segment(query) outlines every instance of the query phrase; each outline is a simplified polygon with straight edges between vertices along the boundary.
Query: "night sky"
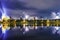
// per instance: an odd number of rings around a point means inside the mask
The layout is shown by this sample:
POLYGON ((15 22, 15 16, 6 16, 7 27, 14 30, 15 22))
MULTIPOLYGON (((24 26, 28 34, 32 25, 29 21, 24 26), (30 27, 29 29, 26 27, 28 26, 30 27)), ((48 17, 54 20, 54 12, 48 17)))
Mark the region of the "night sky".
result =
POLYGON ((24 16, 23 12, 25 12, 25 14, 27 14, 31 16, 39 16, 40 17, 41 16, 46 17, 50 17, 51 16, 51 12, 59 12, 60 10, 60 0, 1 0, 2 6, 2 7, 6 8, 6 11, 9 16, 17 17, 22 16, 24 16))
MULTIPOLYGON (((42 17, 47 17, 47 18, 50 18, 51 17, 52 12, 56 12, 57 13, 57 12, 60 12, 60 0, 0 0, 0 10, 3 10, 4 13, 4 9, 3 8, 5 8, 6 13, 8 16, 15 17, 15 18, 20 18, 21 16, 24 16, 25 14, 28 14, 29 16, 37 16, 37 17, 41 17, 42 16, 42 17)), ((60 37, 60 33, 59 32, 60 32, 60 30, 59 31, 57 30, 58 32, 56 32, 56 30, 54 28, 38 28, 37 30, 30 30, 30 31, 25 33, 25 34, 22 33, 24 32, 24 28, 22 32, 20 29, 13 29, 13 30, 10 30, 6 32, 6 34, 3 36, 3 34, 1 34, 1 31, 0 32, 1 36, 0 36, 1 39, 3 37, 4 39, 3 40, 5 40, 5 39, 9 40, 9 39, 12 40, 12 39, 14 40, 14 38, 18 38, 16 40, 21 39, 21 40, 29 40, 30 39, 30 40, 59 40, 60 38, 59 38, 60 37), (17 37, 18 34, 18 37, 17 37), (52 30, 54 30, 52 31, 52 30), (55 31, 53 32, 53 31, 55 31), (59 34, 58 33, 59 33, 59 34)), ((2 12, 0 11, 0 19, 2 15, 2 12)), ((60 13, 59 13, 59 16, 60 16, 60 13)), ((0 30, 1 30, 1 29, 0 30)), ((1 40, 2 40, 2 39, 1 40)))

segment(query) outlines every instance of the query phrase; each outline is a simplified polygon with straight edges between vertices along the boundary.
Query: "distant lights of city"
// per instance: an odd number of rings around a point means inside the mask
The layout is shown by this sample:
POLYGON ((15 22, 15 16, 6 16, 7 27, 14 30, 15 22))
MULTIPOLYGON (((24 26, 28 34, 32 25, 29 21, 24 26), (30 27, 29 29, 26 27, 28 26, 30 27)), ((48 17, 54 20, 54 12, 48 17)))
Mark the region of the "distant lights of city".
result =
MULTIPOLYGON (((11 18, 6 14, 6 10, 4 9, 3 8, 4 11, 1 10, 2 14, 1 20, 0 21, 7 20, 11 18)), ((33 21, 35 17, 35 20, 41 19, 39 17, 31 16, 27 14, 26 15, 24 11, 24 18, 21 19, 27 19, 27 20, 31 19, 29 20, 33 19, 33 21)), ((49 19, 60 19, 60 13, 59 12, 55 13, 57 12, 52 12, 51 15, 52 18, 49 19)), ((7 25, 6 24, 4 29, 3 25, 1 25, 0 28, 2 28, 2 33, 5 33, 7 29, 8 31, 10 28, 9 26, 9 29, 7 25)), ((26 24, 23 24, 23 28, 25 29, 25 32, 22 33, 24 33, 29 31, 29 29, 34 29, 34 27, 29 27, 31 26, 28 27, 24 25, 26 24)), ((58 29, 59 31, 60 27, 54 27, 54 29, 52 33, 55 33, 58 29)), ((38 28, 36 25, 35 27, 36 31, 38 28)), ((42 26, 44 26, 43 23, 42 26)), ((48 23, 47 26, 49 26, 48 23)), ((45 19, 44 17, 43 19, 45 19)), ((58 31, 57 33, 59 33, 58 31)), ((47 18, 48 18, 48 17, 47 16, 47 18)), ((14 18, 13 17, 13 19, 14 19, 14 18)), ((47 19, 46 18, 46 20, 47 20, 47 19)), ((33 26, 34 26, 34 25, 33 24, 33 26)))

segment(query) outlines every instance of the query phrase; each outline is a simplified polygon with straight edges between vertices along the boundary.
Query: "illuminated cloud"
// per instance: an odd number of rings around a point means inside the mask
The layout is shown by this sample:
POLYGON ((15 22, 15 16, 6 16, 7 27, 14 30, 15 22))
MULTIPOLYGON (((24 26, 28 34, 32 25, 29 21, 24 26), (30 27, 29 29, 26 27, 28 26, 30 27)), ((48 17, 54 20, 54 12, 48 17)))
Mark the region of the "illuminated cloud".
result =
POLYGON ((12 16, 16 18, 17 16, 17 18, 21 16, 21 15, 24 16, 23 13, 25 10, 26 12, 26 14, 34 16, 40 16, 47 17, 45 16, 49 17, 50 16, 50 12, 53 11, 58 10, 60 7, 60 0, 3 0, 1 1, 5 3, 1 4, 4 5, 7 10, 7 12, 10 12, 6 14, 9 14, 9 16, 12 16), (49 12, 47 11, 52 10, 49 12), (45 12, 45 10, 46 10, 46 11, 45 12), (41 13, 41 11, 42 11, 42 12, 41 13))
POLYGON ((54 19, 60 19, 60 13, 59 12, 55 13, 57 12, 52 12, 51 16, 53 20, 54 19))
MULTIPOLYGON (((37 16, 42 17, 40 16, 44 17, 48 17, 52 15, 50 15, 51 13, 50 12, 54 11, 59 9, 60 7, 60 0, 2 0, 2 4, 6 9, 8 15, 16 18, 17 16, 17 18, 21 16, 24 16, 23 12, 27 12, 25 14, 32 16, 37 16), (52 11, 50 11, 50 10, 51 10, 52 11)), ((55 14, 54 14, 53 18, 56 17, 54 18, 60 18, 58 17, 59 16, 55 17, 55 14)))

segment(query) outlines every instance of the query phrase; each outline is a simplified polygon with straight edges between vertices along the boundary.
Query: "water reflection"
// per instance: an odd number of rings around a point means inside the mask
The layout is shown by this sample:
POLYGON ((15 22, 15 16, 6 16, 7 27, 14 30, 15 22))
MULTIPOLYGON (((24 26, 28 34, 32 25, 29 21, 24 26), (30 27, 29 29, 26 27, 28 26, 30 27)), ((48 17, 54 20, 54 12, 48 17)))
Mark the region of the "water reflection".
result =
MULTIPOLYGON (((12 40, 12 38, 15 39, 15 36, 18 39, 26 38, 27 39, 27 37, 31 37, 32 40, 32 36, 33 38, 37 38, 37 37, 41 39, 41 38, 46 38, 47 39, 51 37, 52 39, 55 39, 54 37, 56 37, 57 38, 58 35, 58 39, 60 37, 58 34, 60 34, 59 32, 60 32, 60 30, 57 31, 54 27, 49 27, 47 28, 47 27, 41 28, 40 26, 38 29, 29 29, 29 30, 26 28, 26 29, 23 28, 21 31, 20 28, 15 28, 15 29, 7 30, 6 33, 3 36, 1 36, 3 38, 3 40, 8 40, 8 39, 11 39, 12 40), (22 37, 22 38, 19 38, 19 37, 22 37), (55 33, 53 34, 53 32, 55 33), (27 30, 28 30, 28 31, 27 30), (55 32, 54 31, 55 31, 55 32), (40 37, 41 37, 41 38, 40 37)), ((0 34, 2 34, 2 32, 0 32, 0 34)), ((2 31, 0 30, 0 31, 2 31)), ((34 39, 33 40, 34 40, 34 39)))

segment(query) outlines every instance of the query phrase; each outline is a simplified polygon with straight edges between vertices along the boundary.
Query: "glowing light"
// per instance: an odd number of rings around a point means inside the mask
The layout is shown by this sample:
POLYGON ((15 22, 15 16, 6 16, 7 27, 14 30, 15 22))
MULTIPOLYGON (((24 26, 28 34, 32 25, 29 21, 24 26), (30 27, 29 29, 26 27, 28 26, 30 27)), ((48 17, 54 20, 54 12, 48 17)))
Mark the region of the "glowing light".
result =
POLYGON ((60 17, 58 16, 56 16, 56 19, 59 19, 60 17))
POLYGON ((3 9, 4 11, 2 13, 2 19, 6 19, 4 20, 10 19, 8 15, 7 16, 6 11, 4 7, 3 9))
POLYGON ((35 29, 38 29, 38 27, 35 27, 35 29))
POLYGON ((2 27, 1 25, 0 28, 2 27))
POLYGON ((0 29, 2 26, 3 25, 0 25, 0 29))
POLYGON ((2 19, 6 19, 4 18, 9 19, 10 19, 9 16, 8 16, 5 14, 3 14, 2 17, 2 19))
POLYGON ((29 15, 25 15, 25 19, 28 19, 29 17, 29 15))
POLYGON ((54 27, 57 31, 58 29, 59 31, 60 27, 54 27))
POLYGON ((60 28, 60 27, 53 27, 52 33, 55 34, 55 33, 60 34, 58 33, 60 28))
POLYGON ((5 34, 6 33, 6 29, 2 28, 2 33, 5 34))
POLYGON ((52 12, 52 15, 51 15, 53 19, 59 19, 60 18, 60 14, 58 13, 52 12))
MULTIPOLYGON (((10 19, 6 12, 6 10, 3 6, 3 10, 1 11, 2 13, 1 19, 7 21, 9 19, 10 19)), ((7 27, 8 23, 5 23, 4 26, 2 24, 2 33, 5 33, 7 29, 8 30, 11 28, 7 27)))
POLYGON ((37 17, 35 17, 35 19, 40 19, 37 17))
POLYGON ((25 30, 26 32, 30 30, 29 29, 28 27, 25 27, 25 30))
POLYGON ((28 16, 27 12, 24 11, 23 13, 24 17, 24 19, 28 19, 29 18, 29 14, 28 16))
POLYGON ((9 27, 5 27, 7 26, 3 27, 2 25, 2 33, 7 33, 5 32, 11 28, 9 27))

